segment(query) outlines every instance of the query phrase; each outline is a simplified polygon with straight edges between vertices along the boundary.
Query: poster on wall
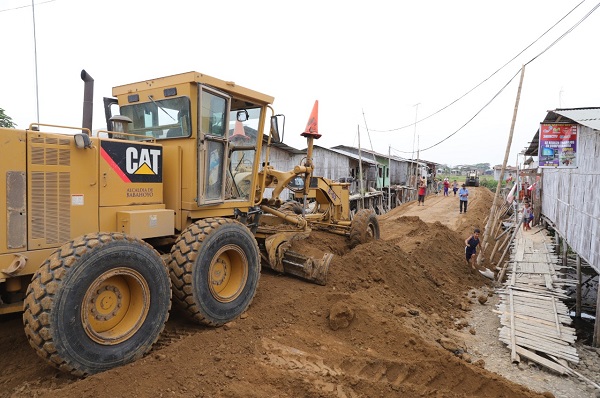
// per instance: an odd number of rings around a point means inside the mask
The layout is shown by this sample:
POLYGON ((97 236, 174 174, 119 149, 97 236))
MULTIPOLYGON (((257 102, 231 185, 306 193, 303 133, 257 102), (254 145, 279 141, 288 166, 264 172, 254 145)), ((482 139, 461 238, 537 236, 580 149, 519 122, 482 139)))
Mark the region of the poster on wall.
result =
POLYGON ((538 154, 539 160, 539 167, 577 168, 577 159, 576 155, 577 149, 577 124, 542 124, 540 126, 540 130, 538 154))

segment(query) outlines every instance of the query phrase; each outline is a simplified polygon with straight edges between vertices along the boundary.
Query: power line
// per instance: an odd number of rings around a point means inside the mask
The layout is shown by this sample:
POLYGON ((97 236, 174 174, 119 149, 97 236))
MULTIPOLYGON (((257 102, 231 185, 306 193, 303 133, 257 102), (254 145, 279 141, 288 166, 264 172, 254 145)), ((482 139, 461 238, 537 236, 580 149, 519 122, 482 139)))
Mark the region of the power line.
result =
MULTIPOLYGON (((466 126, 497 98, 504 89, 513 81, 516 76, 520 73, 521 69, 512 76, 509 80, 490 100, 481 108, 466 122, 459 128, 451 134, 446 137, 440 141, 426 148, 419 150, 422 152, 432 148, 438 145, 447 140, 456 134, 466 126)), ((409 153, 411 152, 405 151, 397 151, 404 153, 409 153)))
MULTIPOLYGON (((496 94, 465 123, 458 129, 440 141, 428 147, 421 150, 421 151, 425 151, 429 149, 433 148, 455 135, 467 125, 486 108, 489 104, 495 100, 502 91, 513 81, 516 76, 520 73, 521 69, 512 76, 509 80, 496 94)), ((582 23, 586 19, 598 8, 600 7, 600 3, 595 6, 583 17, 564 33, 552 43, 528 62, 524 65, 528 65, 550 49, 582 23)), ((403 153, 409 153, 411 152, 405 151, 397 151, 403 153)), ((419 122, 415 122, 415 124, 419 122)))
MULTIPOLYGON (((26 5, 25 5, 7 9, 0 10, 0 13, 20 9, 31 7, 33 6, 30 4, 26 5)), ((57 0, 48 0, 41 2, 35 4, 38 5, 49 3, 57 0)))
POLYGON ((574 25, 564 33, 552 43, 545 49, 533 58, 528 62, 525 64, 527 65, 543 54, 548 50, 551 48, 577 27, 586 19, 598 8, 600 7, 600 3, 597 4, 597 5, 592 8, 589 12, 574 25))
MULTIPOLYGON (((581 5, 586 1, 583 0, 555 23, 541 35, 517 54, 488 77, 462 95, 442 108, 427 116, 419 120, 404 126, 392 129, 382 130, 370 129, 374 132, 389 132, 396 131, 407 128, 426 120, 434 116, 448 108, 472 92, 498 73, 519 56, 536 43, 567 17, 581 5)), ((577 24, 577 25, 590 15, 600 4, 600 3, 581 20, 577 24)), ((575 28, 573 26, 569 31, 561 36, 558 40, 562 39, 569 32, 575 28)), ((549 48, 549 46, 544 52, 549 48)), ((532 60, 528 62, 534 61, 532 60)))

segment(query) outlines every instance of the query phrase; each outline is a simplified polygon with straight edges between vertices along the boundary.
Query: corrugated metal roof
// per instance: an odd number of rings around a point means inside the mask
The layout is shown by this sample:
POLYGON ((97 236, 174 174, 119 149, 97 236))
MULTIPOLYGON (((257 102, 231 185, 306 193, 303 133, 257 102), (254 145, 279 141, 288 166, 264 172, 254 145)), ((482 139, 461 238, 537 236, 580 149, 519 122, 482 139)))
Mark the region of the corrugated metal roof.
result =
POLYGON ((543 123, 554 123, 562 121, 562 117, 570 119, 573 121, 596 130, 600 130, 600 107, 591 107, 589 108, 557 109, 553 111, 549 111, 543 123))
MULTIPOLYGON (((416 163, 416 160, 413 160, 401 157, 396 155, 392 155, 390 156, 387 154, 378 153, 378 152, 362 148, 361 151, 370 154, 378 156, 386 159, 390 158, 396 161, 402 162, 415 163, 416 163)), ((357 150, 358 148, 346 146, 347 145, 338 145, 331 148, 332 149, 340 150, 344 150, 344 148, 351 148, 357 150)), ((423 159, 418 162, 424 164, 426 163, 423 159)))
MULTIPOLYGON (((575 122, 584 126, 600 131, 600 107, 588 107, 585 108, 556 109, 548 112, 542 123, 564 123, 575 122)), ((538 156, 539 136, 539 126, 532 140, 524 151, 525 155, 532 156, 538 156)))
POLYGON ((323 149, 331 151, 348 157, 356 160, 360 160, 364 163, 366 163, 376 165, 378 164, 378 162, 364 157, 363 155, 362 158, 359 158, 359 155, 341 150, 340 149, 326 148, 320 147, 323 149))

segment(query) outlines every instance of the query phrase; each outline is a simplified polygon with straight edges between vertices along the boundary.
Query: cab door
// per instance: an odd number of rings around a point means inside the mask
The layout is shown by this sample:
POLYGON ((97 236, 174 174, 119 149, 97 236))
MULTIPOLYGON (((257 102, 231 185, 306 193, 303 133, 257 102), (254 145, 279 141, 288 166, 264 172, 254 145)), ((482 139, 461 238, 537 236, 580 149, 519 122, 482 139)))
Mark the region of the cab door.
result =
POLYGON ((230 104, 231 100, 229 95, 199 84, 198 115, 199 115, 198 132, 198 205, 218 204, 224 202, 225 178, 225 168, 227 164, 228 144, 228 132, 230 104))

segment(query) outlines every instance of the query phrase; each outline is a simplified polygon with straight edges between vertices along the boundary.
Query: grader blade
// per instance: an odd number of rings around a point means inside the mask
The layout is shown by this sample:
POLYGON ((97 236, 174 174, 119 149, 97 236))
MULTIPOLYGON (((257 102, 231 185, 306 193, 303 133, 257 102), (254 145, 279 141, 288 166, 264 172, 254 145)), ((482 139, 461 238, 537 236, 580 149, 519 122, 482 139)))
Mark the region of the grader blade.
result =
POLYGON ((326 285, 329 266, 333 257, 333 253, 324 253, 320 259, 319 257, 322 252, 317 253, 315 249, 312 249, 310 254, 307 255, 300 252, 305 250, 297 246, 299 241, 306 238, 310 235, 310 231, 305 231, 301 232, 285 232, 277 233, 269 237, 265 241, 265 245, 268 257, 268 262, 267 267, 281 273, 290 274, 305 280, 313 282, 320 285, 326 285))

